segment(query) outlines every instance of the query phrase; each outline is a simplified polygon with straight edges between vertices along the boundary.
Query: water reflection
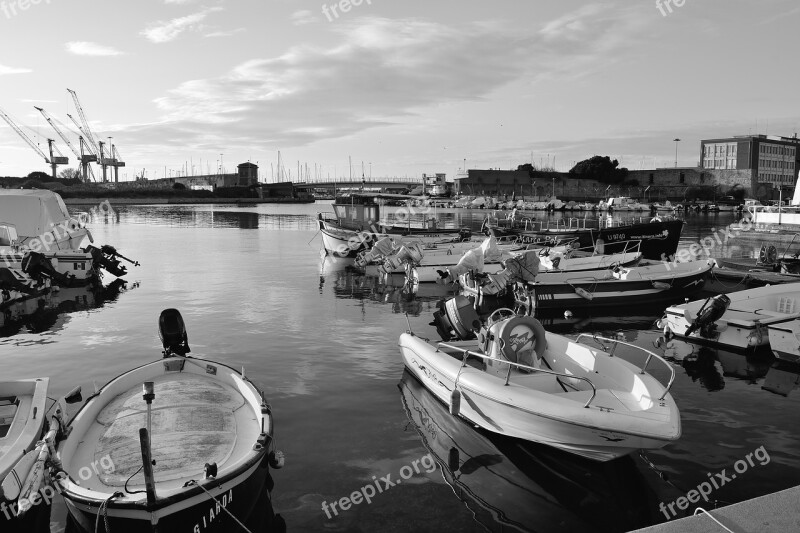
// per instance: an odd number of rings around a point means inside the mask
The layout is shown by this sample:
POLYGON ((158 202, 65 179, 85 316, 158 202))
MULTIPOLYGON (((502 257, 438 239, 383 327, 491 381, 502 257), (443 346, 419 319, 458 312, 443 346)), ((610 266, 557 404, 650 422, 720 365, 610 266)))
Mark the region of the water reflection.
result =
MULTIPOLYGON (((69 319, 69 313, 97 309, 108 303, 116 301, 123 292, 138 287, 138 283, 131 284, 130 288, 124 279, 117 279, 105 286, 100 284, 83 287, 65 288, 53 290, 47 294, 15 304, 5 309, 0 314, 0 337, 10 339, 0 342, 0 344, 8 344, 13 336, 25 333, 38 334, 46 332, 57 332, 63 329, 69 319)), ((34 343, 45 342, 43 337, 39 337, 34 343)), ((14 344, 22 342, 18 340, 14 344)))
POLYGON ((390 305, 393 313, 407 313, 413 316, 419 316, 425 311, 435 312, 434 302, 453 295, 453 287, 430 283, 413 285, 407 284, 397 276, 386 278, 366 275, 352 265, 355 260, 324 255, 320 260, 319 293, 324 294, 326 286, 331 287, 335 296, 341 299, 365 300, 390 305))
POLYGON ((544 446, 483 432, 475 429, 461 419, 450 415, 447 409, 408 372, 404 372, 399 386, 407 416, 418 432, 425 446, 439 463, 445 479, 458 497, 474 513, 475 519, 491 531, 582 531, 605 532, 628 531, 659 521, 652 511, 657 507, 658 499, 641 474, 630 456, 605 463, 590 461, 544 446))

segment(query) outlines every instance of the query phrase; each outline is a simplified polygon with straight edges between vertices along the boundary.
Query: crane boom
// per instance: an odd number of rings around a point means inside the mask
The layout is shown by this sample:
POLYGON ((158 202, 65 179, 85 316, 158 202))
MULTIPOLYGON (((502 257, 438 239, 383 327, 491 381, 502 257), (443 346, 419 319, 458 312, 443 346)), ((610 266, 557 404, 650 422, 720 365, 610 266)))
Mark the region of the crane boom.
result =
POLYGON ((81 105, 76 92, 70 89, 67 89, 70 94, 71 95, 83 127, 82 131, 85 135, 89 144, 97 150, 98 144, 93 135, 84 111, 81 105))
POLYGON ((50 164, 51 163, 50 159, 46 153, 25 134, 13 120, 0 108, 0 115, 19 136, 32 148, 44 159, 46 163, 50 164))
POLYGON ((39 111, 52 128, 65 143, 70 149, 76 157, 80 159, 81 156, 80 153, 61 130, 57 127, 51 116, 41 107, 34 106, 35 109, 39 111))
POLYGON ((67 117, 69 117, 80 132, 84 141, 84 144, 91 155, 92 154, 97 155, 97 147, 92 145, 88 142, 86 140, 88 137, 87 133, 85 132, 83 128, 72 115, 68 114, 67 113, 67 117))

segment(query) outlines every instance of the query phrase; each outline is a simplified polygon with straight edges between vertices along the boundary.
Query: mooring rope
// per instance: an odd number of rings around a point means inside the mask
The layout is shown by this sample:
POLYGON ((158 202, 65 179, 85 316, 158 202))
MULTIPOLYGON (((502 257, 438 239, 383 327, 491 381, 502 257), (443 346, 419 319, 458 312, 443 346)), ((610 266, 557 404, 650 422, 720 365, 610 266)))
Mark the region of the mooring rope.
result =
POLYGON ((95 533, 99 533, 99 528, 100 516, 103 516, 104 523, 105 533, 111 533, 111 531, 108 520, 107 511, 108 504, 115 498, 125 496, 119 491, 115 492, 105 500, 101 504, 98 510, 95 526, 95 533))
POLYGON ((205 492, 215 503, 220 506, 222 510, 226 512, 242 529, 248 533, 253 533, 224 506, 206 489, 195 480, 190 480, 185 486, 195 485, 205 492))

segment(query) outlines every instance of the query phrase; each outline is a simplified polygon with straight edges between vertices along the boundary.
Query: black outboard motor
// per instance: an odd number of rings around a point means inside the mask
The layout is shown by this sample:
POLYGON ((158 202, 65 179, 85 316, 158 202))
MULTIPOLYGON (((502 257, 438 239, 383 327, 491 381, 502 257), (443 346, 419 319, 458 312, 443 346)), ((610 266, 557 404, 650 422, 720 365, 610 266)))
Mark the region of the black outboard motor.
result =
POLYGON ((105 270, 118 278, 127 275, 127 268, 121 264, 121 258, 135 266, 140 266, 139 262, 129 259, 118 252, 113 246, 107 245, 103 245, 99 248, 89 245, 83 251, 91 253, 95 265, 105 270))
POLYGON ((688 336, 700 329, 701 336, 706 337, 712 336, 716 327, 715 322, 721 318, 727 310, 731 302, 730 298, 724 294, 720 294, 706 300, 706 301, 698 312, 697 316, 690 326, 686 329, 685 336, 688 336))
POLYGON ((438 311, 434 312, 434 320, 430 325, 435 326, 443 341, 448 341, 453 339, 464 340, 475 338, 475 331, 479 329, 481 325, 479 317, 474 307, 474 301, 467 297, 460 295, 447 300, 437 302, 438 311))
POLYGON ((165 309, 161 314, 159 318, 159 333, 164 349, 165 356, 178 355, 182 356, 191 351, 188 344, 188 337, 183 319, 180 313, 177 309, 165 309))
POLYGON ((28 252, 23 258, 21 264, 21 268, 23 272, 32 278, 40 282, 45 278, 48 278, 63 286, 70 286, 75 277, 58 272, 53 266, 50 260, 46 258, 43 254, 36 252, 28 252))
POLYGON ((37 291, 24 283, 20 282, 14 274, 7 268, 0 268, 0 290, 3 294, 0 303, 5 303, 8 299, 10 290, 15 290, 25 294, 33 294, 37 291))

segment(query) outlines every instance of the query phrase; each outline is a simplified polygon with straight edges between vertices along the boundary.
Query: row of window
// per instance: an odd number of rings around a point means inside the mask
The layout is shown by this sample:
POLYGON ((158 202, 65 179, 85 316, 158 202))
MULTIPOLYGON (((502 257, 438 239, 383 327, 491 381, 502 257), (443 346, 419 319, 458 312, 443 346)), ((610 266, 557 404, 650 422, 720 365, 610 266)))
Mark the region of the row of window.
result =
POLYGON ((724 156, 726 155, 735 157, 737 152, 737 143, 714 143, 710 144, 706 144, 704 150, 704 157, 717 156, 724 156))
POLYGON ((771 144, 763 144, 763 143, 759 145, 759 153, 763 154, 767 154, 783 156, 787 156, 794 157, 796 151, 795 147, 784 146, 771 144))
POLYGON ((794 176, 781 175, 772 173, 759 173, 758 182, 768 182, 779 183, 794 184, 794 176))
POLYGON ((783 161, 769 160, 759 159, 759 168, 780 169, 786 170, 788 172, 793 174, 795 166, 794 161, 783 161))
POLYGON ((737 169, 737 160, 734 158, 729 158, 727 159, 704 159, 704 168, 725 169, 737 169))

